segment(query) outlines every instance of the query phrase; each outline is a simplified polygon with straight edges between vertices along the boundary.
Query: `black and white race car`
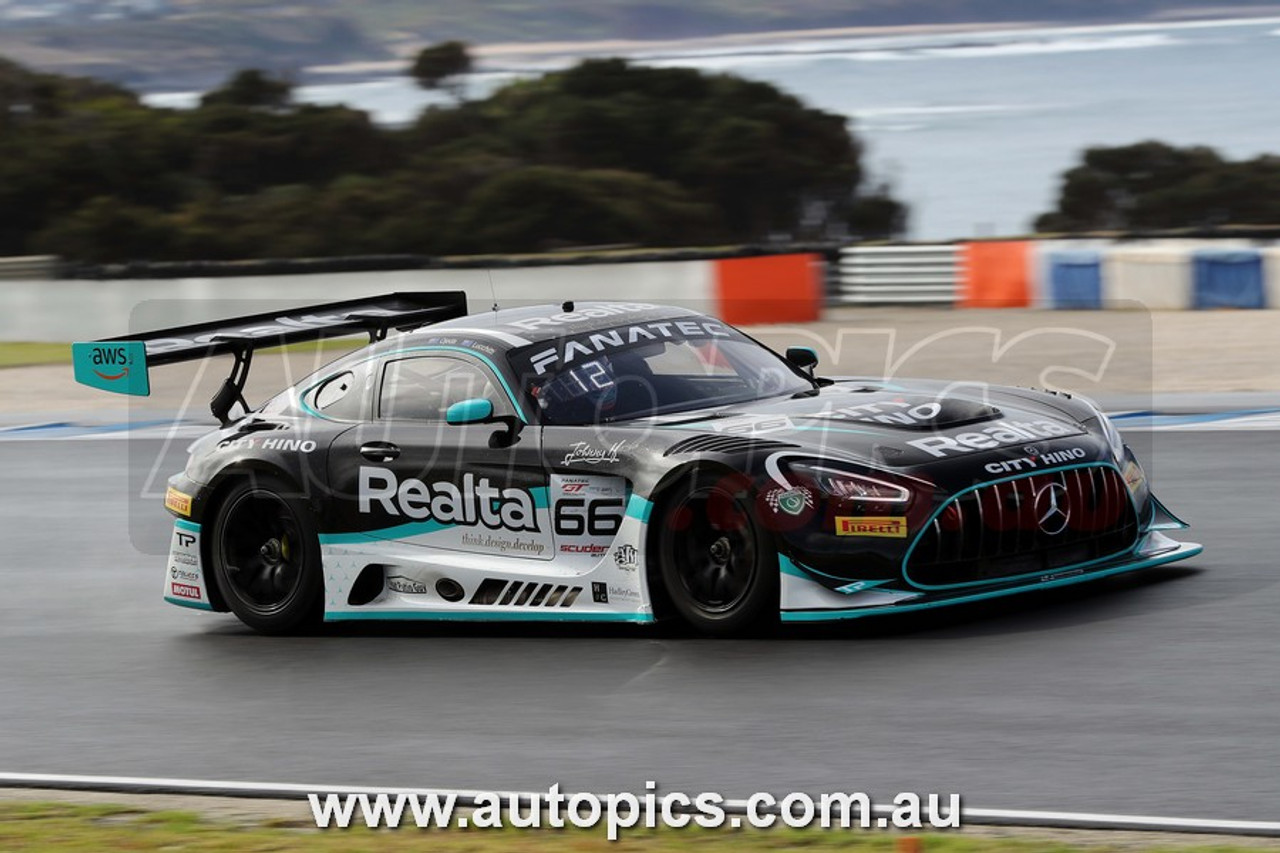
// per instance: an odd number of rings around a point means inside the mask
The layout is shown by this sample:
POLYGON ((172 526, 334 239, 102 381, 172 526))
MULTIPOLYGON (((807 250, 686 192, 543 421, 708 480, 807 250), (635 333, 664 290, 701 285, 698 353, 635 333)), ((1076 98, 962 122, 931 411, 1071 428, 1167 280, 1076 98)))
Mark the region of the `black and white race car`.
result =
POLYGON ((463 293, 393 295, 73 345, 77 379, 96 387, 146 394, 150 366, 229 353, 236 364, 212 406, 224 426, 194 443, 186 470, 170 479, 165 506, 176 516, 163 593, 175 605, 233 613, 262 633, 293 632, 320 620, 521 620, 648 622, 670 614, 711 635, 735 634, 771 621, 822 621, 903 612, 1062 586, 1184 559, 1201 551, 1164 533, 1183 526, 1152 496, 1142 469, 1108 418, 1085 399, 1019 388, 958 389, 939 382, 819 377, 815 351, 797 346, 781 356, 717 319, 679 308, 618 301, 517 308, 467 316, 463 293), (243 398, 244 381, 254 349, 362 331, 372 340, 250 412, 243 398))

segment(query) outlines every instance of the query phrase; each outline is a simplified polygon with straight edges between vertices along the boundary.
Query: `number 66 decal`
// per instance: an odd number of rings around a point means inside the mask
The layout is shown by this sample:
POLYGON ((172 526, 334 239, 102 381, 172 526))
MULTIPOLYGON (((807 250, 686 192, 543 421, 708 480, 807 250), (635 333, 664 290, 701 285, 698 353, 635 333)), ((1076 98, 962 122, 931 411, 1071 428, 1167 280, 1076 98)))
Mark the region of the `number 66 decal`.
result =
POLYGON ((562 498, 556 503, 553 521, 554 533, 563 536, 580 536, 584 534, 599 537, 616 535, 620 527, 624 514, 624 501, 619 498, 596 499, 572 498, 562 498))

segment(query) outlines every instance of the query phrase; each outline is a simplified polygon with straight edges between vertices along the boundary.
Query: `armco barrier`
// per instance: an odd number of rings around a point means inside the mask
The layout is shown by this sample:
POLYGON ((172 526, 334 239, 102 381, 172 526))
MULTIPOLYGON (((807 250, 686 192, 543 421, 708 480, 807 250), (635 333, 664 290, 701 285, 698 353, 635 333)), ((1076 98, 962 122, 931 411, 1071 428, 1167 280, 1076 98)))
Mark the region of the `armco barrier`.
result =
POLYGON ((1042 303, 1048 306, 1061 309, 1096 309, 1102 307, 1102 257, 1100 252, 1091 250, 1056 251, 1047 256, 1047 280, 1042 303))
POLYGON ((819 255, 795 254, 732 259, 715 261, 715 290, 718 315, 729 323, 738 324, 793 323, 813 322, 820 318, 825 282, 825 265, 819 255))
POLYGON ((12 257, 0 257, 0 280, 17 280, 46 279, 53 278, 58 269, 59 259, 55 256, 14 256, 12 257))
POLYGON ((934 245, 856 246, 841 250, 835 301, 840 304, 918 304, 951 305, 956 299, 959 258, 958 247, 952 244, 934 245))
POLYGON ((1193 258, 1194 270, 1192 304, 1193 308, 1263 308, 1266 304, 1262 254, 1255 250, 1202 250, 1195 251, 1193 258))
POLYGON ((1148 245, 1135 247, 1116 246, 1105 254, 1103 266, 1103 304, 1107 307, 1138 303, 1151 310, 1177 310, 1191 307, 1192 281, 1191 252, 1186 246, 1148 245))
POLYGON ((503 305, 606 299, 674 304, 720 316, 734 323, 806 322, 818 319, 822 300, 823 265, 820 256, 807 254, 745 258, 725 261, 673 261, 493 269, 433 269, 205 278, 101 280, 36 280, 0 282, 0 340, 45 341, 90 340, 150 328, 203 321, 244 311, 242 299, 269 302, 263 309, 351 299, 395 291, 430 290, 465 290, 472 310, 484 311, 497 301, 503 305))
POLYGON ((1031 299, 1031 244, 1027 241, 984 241, 965 244, 963 252, 964 259, 960 303, 962 307, 996 308, 1001 307, 1029 307, 1031 299))

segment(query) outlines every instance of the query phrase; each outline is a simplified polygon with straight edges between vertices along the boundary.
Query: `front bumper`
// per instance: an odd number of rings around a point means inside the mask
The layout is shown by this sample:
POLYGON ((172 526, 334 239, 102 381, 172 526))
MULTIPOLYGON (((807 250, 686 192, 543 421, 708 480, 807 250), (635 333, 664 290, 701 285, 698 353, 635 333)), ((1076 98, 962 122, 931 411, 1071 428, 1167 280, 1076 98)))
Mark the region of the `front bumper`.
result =
POLYGON ((1203 549, 1200 544, 1176 542, 1157 529, 1149 529, 1132 550, 1114 559, 1080 568, 1066 569, 1038 576, 949 591, 924 591, 898 581, 854 581, 834 590, 820 584, 801 566, 784 556, 779 556, 782 573, 781 592, 781 619, 785 622, 810 622, 835 621, 922 610, 981 601, 1027 592, 1057 588, 1171 563, 1198 555, 1203 549))

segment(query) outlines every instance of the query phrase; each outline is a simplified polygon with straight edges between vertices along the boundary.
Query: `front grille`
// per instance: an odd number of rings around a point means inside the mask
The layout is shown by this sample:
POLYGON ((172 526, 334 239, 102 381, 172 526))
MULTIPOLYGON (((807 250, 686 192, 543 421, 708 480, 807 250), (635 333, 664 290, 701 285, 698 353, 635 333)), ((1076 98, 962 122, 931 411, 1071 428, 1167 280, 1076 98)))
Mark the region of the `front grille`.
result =
POLYGON ((1137 541, 1139 524, 1122 476, 1112 467, 1092 466, 1032 475, 978 487, 948 501, 920 536, 904 568, 909 581, 920 586, 944 587, 1062 570, 1129 551, 1137 541))

